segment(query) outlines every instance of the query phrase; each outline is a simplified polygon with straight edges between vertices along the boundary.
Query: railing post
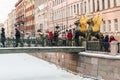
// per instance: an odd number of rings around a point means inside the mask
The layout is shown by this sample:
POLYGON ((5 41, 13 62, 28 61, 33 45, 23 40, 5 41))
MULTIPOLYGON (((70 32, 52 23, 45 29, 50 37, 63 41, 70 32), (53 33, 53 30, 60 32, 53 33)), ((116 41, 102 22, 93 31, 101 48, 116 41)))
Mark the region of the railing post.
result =
POLYGON ((118 42, 116 41, 114 41, 110 43, 110 51, 111 49, 110 54, 111 55, 117 55, 118 53, 118 42))
POLYGON ((118 43, 118 53, 120 53, 120 43, 118 43))

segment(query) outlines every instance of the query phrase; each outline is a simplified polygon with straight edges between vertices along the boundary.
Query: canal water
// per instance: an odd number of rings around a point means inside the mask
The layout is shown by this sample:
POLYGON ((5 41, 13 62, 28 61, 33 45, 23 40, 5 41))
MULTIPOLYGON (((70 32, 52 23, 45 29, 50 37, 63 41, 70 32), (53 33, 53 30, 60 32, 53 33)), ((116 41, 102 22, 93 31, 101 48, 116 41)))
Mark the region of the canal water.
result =
POLYGON ((17 54, 0 54, 0 80, 91 80, 93 79, 83 78, 78 75, 75 75, 66 71, 63 70, 57 67, 53 64, 47 62, 32 56, 24 53, 21 53, 17 54))

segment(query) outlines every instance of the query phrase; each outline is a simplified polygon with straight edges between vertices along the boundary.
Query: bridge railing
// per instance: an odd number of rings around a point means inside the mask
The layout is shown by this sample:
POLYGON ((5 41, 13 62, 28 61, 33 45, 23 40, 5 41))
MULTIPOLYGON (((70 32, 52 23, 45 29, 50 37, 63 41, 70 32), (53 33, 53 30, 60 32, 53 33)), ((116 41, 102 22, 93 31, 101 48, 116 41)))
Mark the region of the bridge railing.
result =
POLYGON ((87 41, 86 46, 86 50, 91 51, 99 51, 106 52, 110 52, 110 44, 107 42, 94 41, 87 41))
MULTIPOLYGON (((19 45, 19 47, 32 47, 35 46, 33 47, 38 46, 42 46, 42 42, 41 39, 20 39, 20 42, 18 43, 19 45)), ((16 41, 15 39, 6 39, 5 43, 5 47, 15 47, 16 41)), ((2 47, 2 42, 0 46, 2 47)))
MULTIPOLYGON (((57 41, 54 40, 53 39, 51 43, 50 40, 46 38, 39 38, 31 39, 27 38, 29 39, 20 39, 19 46, 20 47, 36 47, 43 46, 41 47, 47 46, 75 46, 75 40, 73 39, 70 44, 71 45, 68 45, 69 40, 65 40, 65 44, 62 39, 59 38, 57 41)), ((15 39, 6 39, 5 43, 5 47, 15 47, 16 41, 15 39)), ((79 40, 79 46, 82 46, 82 42, 83 41, 79 40)), ((0 44, 1 48, 2 46, 2 44, 0 44)), ((0 39, 0 41, 1 41, 1 40, 0 39)))

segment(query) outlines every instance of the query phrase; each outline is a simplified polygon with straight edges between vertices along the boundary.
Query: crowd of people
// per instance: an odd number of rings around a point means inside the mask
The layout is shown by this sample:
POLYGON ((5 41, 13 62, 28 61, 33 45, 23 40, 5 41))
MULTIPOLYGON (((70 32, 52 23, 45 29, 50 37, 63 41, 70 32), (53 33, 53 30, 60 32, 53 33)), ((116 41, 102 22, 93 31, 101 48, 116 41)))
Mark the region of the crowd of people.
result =
POLYGON ((79 46, 79 39, 80 33, 79 35, 79 30, 75 30, 75 28, 72 32, 72 30, 67 30, 69 31, 63 32, 61 33, 61 37, 58 36, 60 35, 58 31, 54 31, 54 34, 52 31, 48 33, 48 37, 50 44, 48 45, 52 46, 53 45, 58 46, 59 42, 58 44, 59 40, 58 42, 59 38, 62 40, 62 45, 65 46, 73 46, 71 45, 79 46), (73 43, 73 41, 74 41, 74 42, 73 43))
POLYGON ((111 35, 110 38, 108 35, 102 36, 104 35, 100 35, 100 50, 105 51, 109 51, 110 45, 111 42, 116 41, 118 41, 114 38, 115 37, 111 35))

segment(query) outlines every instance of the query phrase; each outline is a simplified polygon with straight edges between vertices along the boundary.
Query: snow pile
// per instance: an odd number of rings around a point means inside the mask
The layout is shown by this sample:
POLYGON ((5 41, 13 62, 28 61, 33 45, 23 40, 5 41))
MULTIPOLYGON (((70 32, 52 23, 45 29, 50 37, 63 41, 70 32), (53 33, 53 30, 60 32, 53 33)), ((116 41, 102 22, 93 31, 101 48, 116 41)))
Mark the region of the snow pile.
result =
POLYGON ((27 54, 22 53, 20 54, 0 54, 0 80, 93 80, 91 79, 83 78, 77 75, 74 75, 58 68, 54 65, 44 61, 36 58, 27 54))

